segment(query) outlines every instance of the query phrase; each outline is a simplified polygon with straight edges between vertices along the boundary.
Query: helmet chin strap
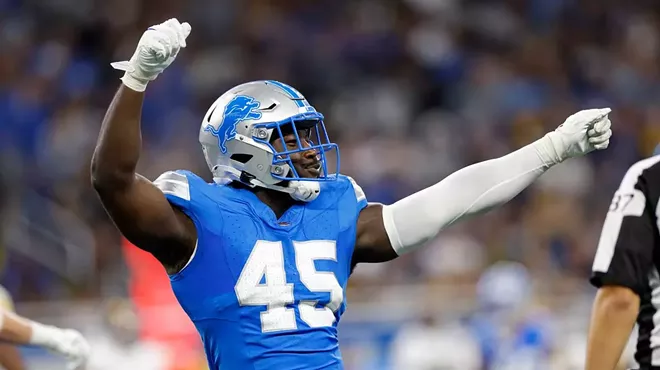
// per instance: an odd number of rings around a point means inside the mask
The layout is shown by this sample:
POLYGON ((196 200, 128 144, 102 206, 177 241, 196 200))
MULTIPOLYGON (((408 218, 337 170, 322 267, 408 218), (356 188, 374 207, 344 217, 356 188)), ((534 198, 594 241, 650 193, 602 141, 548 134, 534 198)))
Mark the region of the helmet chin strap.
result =
MULTIPOLYGON (((320 185, 318 181, 298 181, 294 180, 288 181, 287 186, 271 185, 266 184, 257 179, 251 179, 249 184, 246 184, 247 185, 253 188, 257 186, 282 192, 287 193, 296 201, 310 202, 316 199, 320 193, 320 185)), ((233 167, 225 165, 218 165, 214 168, 213 175, 214 175, 213 179, 215 183, 222 185, 226 184, 232 181, 238 181, 245 184, 245 181, 241 181, 241 172, 233 167), (216 176, 221 174, 221 176, 216 176)))
POLYGON ((320 193, 320 185, 318 181, 297 181, 293 180, 288 182, 288 189, 294 189, 293 192, 289 193, 292 198, 298 201, 310 202, 316 199, 320 193))

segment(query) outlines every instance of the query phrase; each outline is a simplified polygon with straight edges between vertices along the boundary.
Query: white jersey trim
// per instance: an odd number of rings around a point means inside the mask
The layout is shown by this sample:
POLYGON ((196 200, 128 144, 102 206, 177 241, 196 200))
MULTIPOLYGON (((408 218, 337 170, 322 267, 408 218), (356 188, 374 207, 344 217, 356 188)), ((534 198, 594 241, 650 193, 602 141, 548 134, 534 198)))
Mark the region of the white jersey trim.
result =
POLYGON ((188 180, 188 178, 184 175, 174 171, 168 171, 159 176, 153 183, 158 188, 165 194, 172 195, 187 201, 190 201, 190 190, 188 180))
POLYGON ((180 273, 184 271, 190 264, 193 260, 195 258, 198 247, 198 241, 197 239, 193 252, 188 261, 181 270, 180 270, 176 273, 180 273))
POLYGON ((613 258, 616 246, 623 222, 624 217, 629 216, 634 216, 638 217, 642 215, 646 206, 646 198, 644 194, 635 188, 639 178, 644 171, 660 161, 660 156, 655 156, 636 163, 628 170, 613 198, 613 200, 603 226, 592 269, 592 271, 605 273, 608 271, 613 258))
POLYGON ((660 276, 657 269, 653 267, 648 276, 649 280, 649 286, 652 290, 651 295, 651 303, 655 310, 656 311, 652 317, 653 327, 651 334, 649 346, 651 351, 651 366, 660 366, 660 343, 656 335, 656 332, 660 326, 660 276))
POLYGON ((352 177, 349 176, 345 176, 348 178, 352 185, 355 193, 356 198, 358 202, 365 200, 366 200, 366 196, 363 190, 356 182, 352 177))

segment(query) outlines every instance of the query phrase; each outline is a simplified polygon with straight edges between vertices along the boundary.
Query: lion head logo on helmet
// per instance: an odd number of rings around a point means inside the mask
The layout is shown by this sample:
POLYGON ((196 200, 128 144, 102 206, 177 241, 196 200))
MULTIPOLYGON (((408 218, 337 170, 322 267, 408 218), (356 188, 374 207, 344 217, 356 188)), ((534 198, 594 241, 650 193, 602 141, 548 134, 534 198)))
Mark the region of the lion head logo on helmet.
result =
POLYGON ((212 125, 205 126, 205 131, 209 132, 218 138, 218 144, 222 153, 226 154, 227 150, 226 143, 230 140, 234 139, 236 135, 236 127, 239 122, 247 120, 256 120, 262 118, 262 113, 258 111, 260 103, 251 96, 237 95, 227 104, 224 110, 222 119, 217 129, 212 125))

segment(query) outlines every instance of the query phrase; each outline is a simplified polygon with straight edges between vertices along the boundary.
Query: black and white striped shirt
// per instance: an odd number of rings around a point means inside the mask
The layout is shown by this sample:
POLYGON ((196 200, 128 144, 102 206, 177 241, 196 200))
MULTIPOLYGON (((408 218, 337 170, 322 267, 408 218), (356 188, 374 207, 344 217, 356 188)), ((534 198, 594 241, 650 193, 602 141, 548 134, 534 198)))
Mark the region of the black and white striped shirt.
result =
POLYGON ((660 192, 660 155, 639 161, 629 168, 614 196, 603 227, 592 270, 591 283, 597 287, 612 285, 628 287, 639 295, 641 304, 637 320, 639 331, 635 359, 643 370, 660 370, 660 278, 659 274, 660 260, 659 204, 660 192))

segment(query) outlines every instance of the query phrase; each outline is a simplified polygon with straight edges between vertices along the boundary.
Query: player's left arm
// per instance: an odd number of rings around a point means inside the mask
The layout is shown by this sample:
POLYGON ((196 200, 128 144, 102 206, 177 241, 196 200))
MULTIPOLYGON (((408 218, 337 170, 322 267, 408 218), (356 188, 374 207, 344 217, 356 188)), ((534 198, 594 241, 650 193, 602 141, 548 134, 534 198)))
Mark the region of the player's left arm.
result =
POLYGON ((568 158, 583 155, 597 149, 606 149, 612 133, 608 116, 610 109, 592 109, 578 112, 567 119, 559 128, 533 143, 502 157, 471 165, 452 174, 440 182, 388 206, 372 204, 363 209, 358 217, 356 245, 353 256, 353 264, 364 262, 385 262, 424 245, 442 230, 459 221, 506 203, 530 185, 550 167, 568 158))

